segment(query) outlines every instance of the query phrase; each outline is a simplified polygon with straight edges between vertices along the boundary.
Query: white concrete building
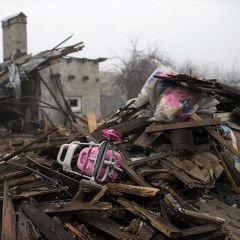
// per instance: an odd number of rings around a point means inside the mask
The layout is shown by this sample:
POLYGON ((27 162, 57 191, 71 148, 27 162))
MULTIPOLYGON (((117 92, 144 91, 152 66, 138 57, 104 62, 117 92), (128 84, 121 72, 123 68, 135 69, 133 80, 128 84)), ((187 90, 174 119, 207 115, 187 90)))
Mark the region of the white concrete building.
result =
MULTIPOLYGON (((106 60, 101 58, 97 59, 90 59, 70 57, 64 57, 56 64, 42 70, 41 71, 41 76, 49 85, 53 90, 57 88, 56 79, 58 83, 60 79, 60 81, 64 94, 70 105, 73 111, 76 115, 80 115, 89 112, 94 112, 97 118, 101 116, 100 90, 99 71, 99 62, 106 60)), ((60 124, 64 122, 65 118, 61 112, 52 110, 45 110, 48 114, 55 122, 60 124)), ((49 92, 43 84, 41 84, 41 100, 45 101, 51 104, 56 105, 54 100, 51 96, 49 92)), ((62 97, 58 96, 60 101, 62 97)))

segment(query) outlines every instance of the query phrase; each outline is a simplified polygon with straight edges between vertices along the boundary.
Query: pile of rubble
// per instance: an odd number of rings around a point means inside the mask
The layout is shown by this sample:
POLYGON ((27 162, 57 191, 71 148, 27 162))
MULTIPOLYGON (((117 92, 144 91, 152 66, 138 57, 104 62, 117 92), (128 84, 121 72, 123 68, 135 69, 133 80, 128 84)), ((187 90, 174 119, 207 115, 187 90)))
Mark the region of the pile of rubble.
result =
MULTIPOLYGON (((97 124, 90 113, 87 117, 87 128, 73 116, 68 106, 64 110, 69 117, 69 127, 56 127, 43 111, 41 124, 26 122, 21 115, 14 117, 11 121, 18 118, 25 122, 20 129, 2 122, 0 130, 0 170, 1 174, 0 181, 2 196, 2 218, 1 239, 82 239, 86 240, 101 239, 240 239, 240 221, 239 216, 240 198, 239 194, 240 178, 240 154, 238 150, 239 136, 239 103, 240 95, 238 91, 214 80, 200 80, 186 75, 174 74, 170 76, 153 76, 168 82, 171 86, 176 86, 203 93, 219 105, 208 105, 207 110, 216 109, 217 111, 206 111, 207 102, 203 111, 184 112, 184 120, 164 121, 150 121, 147 115, 148 101, 137 107, 135 98, 116 113, 97 124)), ((62 55, 75 50, 80 46, 76 45, 69 48, 57 49, 40 54, 18 65, 23 71, 17 72, 29 76, 33 69, 37 70, 62 55)), ((4 84, 4 75, 8 80, 7 65, 0 65, 0 80, 4 84)), ((6 105, 5 98, 1 100, 1 107, 6 105)))

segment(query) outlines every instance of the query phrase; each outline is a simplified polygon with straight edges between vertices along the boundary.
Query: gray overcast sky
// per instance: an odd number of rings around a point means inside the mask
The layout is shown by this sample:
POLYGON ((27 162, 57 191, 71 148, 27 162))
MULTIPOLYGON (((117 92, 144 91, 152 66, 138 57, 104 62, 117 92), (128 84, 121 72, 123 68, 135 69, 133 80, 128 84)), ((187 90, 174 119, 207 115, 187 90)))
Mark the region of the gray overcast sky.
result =
MULTIPOLYGON (((67 44, 84 41, 85 47, 83 51, 78 54, 78 56, 91 58, 102 57, 110 57, 117 54, 122 55, 128 46, 128 37, 139 35, 141 47, 147 44, 156 43, 176 61, 181 62, 187 59, 191 59, 198 64, 209 64, 213 66, 217 65, 221 67, 237 64, 240 66, 240 0, 118 0, 38 0, 0 0, 0 15, 2 19, 7 16, 22 11, 28 16, 28 51, 32 53, 36 53, 53 47, 71 34, 75 35, 67 44)), ((0 55, 2 59, 2 48, 0 48, 0 55)), ((0 43, 2 46, 2 38, 0 43)))

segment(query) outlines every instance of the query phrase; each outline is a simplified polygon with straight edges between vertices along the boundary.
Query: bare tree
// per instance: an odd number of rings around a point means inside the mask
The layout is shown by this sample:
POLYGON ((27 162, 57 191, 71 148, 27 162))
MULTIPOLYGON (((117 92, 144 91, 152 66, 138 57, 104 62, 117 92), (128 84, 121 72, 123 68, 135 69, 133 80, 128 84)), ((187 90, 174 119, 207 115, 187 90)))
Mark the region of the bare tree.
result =
POLYGON ((179 73, 191 75, 196 77, 208 79, 208 78, 217 79, 221 82, 223 82, 227 84, 236 86, 240 86, 240 70, 238 65, 234 64, 230 68, 224 69, 216 66, 210 68, 209 65, 204 64, 200 65, 198 65, 194 64, 192 60, 188 60, 178 65, 176 69, 179 73))
POLYGON ((147 79, 155 69, 161 65, 163 65, 171 67, 175 70, 182 74, 187 74, 195 77, 204 78, 215 78, 219 80, 228 84, 235 85, 240 85, 240 70, 234 65, 230 70, 224 70, 217 67, 213 68, 210 68, 209 65, 204 64, 200 65, 195 64, 192 60, 187 60, 181 64, 177 64, 165 54, 161 51, 157 45, 153 45, 144 49, 139 47, 139 38, 133 39, 135 40, 129 39, 130 47, 128 53, 126 57, 118 57, 120 64, 115 67, 114 72, 114 81, 117 87, 121 88, 124 95, 126 95, 127 99, 133 98, 137 96, 147 79))
POLYGON ((199 67, 193 63, 194 62, 188 59, 184 62, 178 65, 177 65, 176 69, 179 73, 184 74, 190 75, 193 76, 197 76, 199 73, 199 67))
POLYGON ((116 74, 116 84, 120 85, 124 90, 126 94, 128 99, 132 98, 137 96, 142 87, 152 72, 160 65, 172 66, 170 58, 163 54, 161 52, 157 46, 149 47, 146 49, 139 49, 139 39, 134 40, 130 40, 130 47, 129 54, 125 57, 119 57, 120 62, 120 66, 116 69, 115 68, 116 74))
POLYGON ((224 71, 224 70, 215 69, 215 74, 219 80, 230 85, 236 86, 240 86, 240 72, 239 68, 234 65, 229 69, 224 71))

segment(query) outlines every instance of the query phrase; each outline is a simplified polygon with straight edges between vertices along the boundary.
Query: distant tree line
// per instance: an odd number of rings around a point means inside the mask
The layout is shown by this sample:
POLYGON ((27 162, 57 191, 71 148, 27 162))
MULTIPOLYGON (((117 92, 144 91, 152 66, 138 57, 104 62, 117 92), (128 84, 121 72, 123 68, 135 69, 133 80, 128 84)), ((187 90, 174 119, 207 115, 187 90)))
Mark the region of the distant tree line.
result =
POLYGON ((171 67, 180 73, 195 76, 202 78, 213 78, 231 85, 240 85, 240 70, 237 66, 233 66, 230 70, 222 70, 218 68, 211 69, 205 65, 199 66, 194 64, 192 61, 188 60, 181 64, 176 64, 167 54, 163 54, 161 50, 157 46, 149 47, 146 49, 141 49, 138 43, 138 39, 136 40, 130 40, 130 48, 126 57, 118 57, 120 63, 114 70, 114 78, 115 84, 119 86, 126 95, 127 99, 131 98, 136 97, 149 76, 158 66, 163 65, 171 67))

